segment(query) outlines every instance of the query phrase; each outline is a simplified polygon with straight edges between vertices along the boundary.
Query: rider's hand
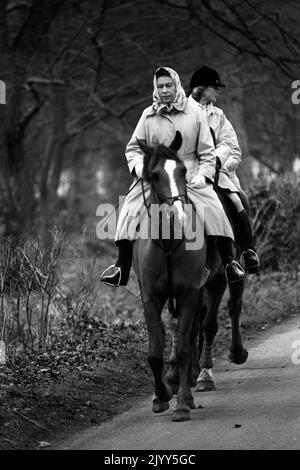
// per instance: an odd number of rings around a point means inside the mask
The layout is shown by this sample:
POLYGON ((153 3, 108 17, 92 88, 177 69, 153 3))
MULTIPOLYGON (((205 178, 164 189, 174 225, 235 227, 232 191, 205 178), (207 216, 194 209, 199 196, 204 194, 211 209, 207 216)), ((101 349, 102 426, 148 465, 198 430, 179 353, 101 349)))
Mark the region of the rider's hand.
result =
POLYGON ((230 172, 231 170, 224 166, 223 168, 222 166, 222 173, 225 173, 229 178, 230 176, 230 172))
POLYGON ((207 183, 206 182, 205 176, 201 175, 196 175, 192 180, 190 184, 192 186, 196 189, 200 189, 205 187, 207 183))
POLYGON ((137 177, 140 178, 142 177, 143 171, 143 165, 144 167, 143 163, 137 163, 137 165, 135 167, 135 172, 137 177))
POLYGON ((235 165, 234 164, 229 162, 229 163, 224 165, 222 168, 222 170, 224 170, 228 172, 230 172, 234 170, 235 169, 235 165))

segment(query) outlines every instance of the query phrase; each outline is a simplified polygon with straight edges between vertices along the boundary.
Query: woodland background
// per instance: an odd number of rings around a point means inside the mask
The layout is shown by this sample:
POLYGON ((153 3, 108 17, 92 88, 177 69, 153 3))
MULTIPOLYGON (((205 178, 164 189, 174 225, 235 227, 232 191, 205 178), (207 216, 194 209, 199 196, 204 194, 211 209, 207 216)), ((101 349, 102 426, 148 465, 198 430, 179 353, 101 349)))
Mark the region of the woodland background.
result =
POLYGON ((151 103, 153 73, 159 65, 169 66, 178 71, 186 90, 193 71, 204 64, 216 68, 227 86, 219 103, 236 129, 243 152, 243 163, 238 171, 246 189, 255 179, 258 169, 269 170, 275 175, 291 171, 299 153, 300 138, 299 133, 300 107, 291 102, 292 82, 300 77, 300 8, 295 0, 278 1, 198 0, 151 1, 137 0, 85 0, 0 0, 0 77, 7 85, 7 105, 0 105, 0 149, 1 155, 0 178, 0 226, 2 235, 23 235, 36 230, 45 240, 49 226, 58 225, 77 233, 84 226, 94 238, 96 206, 104 201, 116 202, 119 194, 125 194, 131 181, 124 156, 124 149, 143 109, 151 103))
MULTIPOLYGON (((99 282, 99 272, 115 260, 115 248, 112 241, 101 241, 96 238, 96 209, 103 202, 117 203, 120 195, 126 195, 131 179, 123 152, 143 109, 151 104, 153 73, 158 66, 169 66, 178 72, 186 90, 193 71, 205 64, 216 69, 226 86, 219 103, 236 130, 243 155, 238 175, 248 194, 257 249, 262 262, 261 275, 249 278, 244 300, 243 323, 247 331, 265 328, 273 322, 299 313, 300 215, 300 134, 300 106, 292 102, 293 82, 300 79, 300 6, 296 0, 122 0, 0 0, 0 79, 6 83, 6 104, 0 104, 0 337, 4 372, 0 372, 0 420, 6 432, 0 431, 0 444, 23 447, 25 435, 33 444, 25 426, 24 415, 60 429, 77 419, 76 410, 92 396, 97 410, 114 405, 111 372, 121 366, 118 385, 123 394, 131 380, 131 367, 138 378, 146 372, 139 367, 146 339, 137 285, 133 272, 128 289, 113 290, 99 282), (104 392, 99 399, 91 390, 84 373, 98 379, 104 392), (71 416, 64 421, 57 410, 70 409, 71 416), (23 417, 17 426, 15 410, 23 417), (73 375, 72 383, 67 382, 71 370, 73 375), (136 356, 136 364, 129 363, 136 356)), ((229 343, 224 299, 217 344, 229 343)), ((95 420, 95 412, 82 407, 81 413, 95 420)), ((107 419, 104 411, 99 419, 107 419)))

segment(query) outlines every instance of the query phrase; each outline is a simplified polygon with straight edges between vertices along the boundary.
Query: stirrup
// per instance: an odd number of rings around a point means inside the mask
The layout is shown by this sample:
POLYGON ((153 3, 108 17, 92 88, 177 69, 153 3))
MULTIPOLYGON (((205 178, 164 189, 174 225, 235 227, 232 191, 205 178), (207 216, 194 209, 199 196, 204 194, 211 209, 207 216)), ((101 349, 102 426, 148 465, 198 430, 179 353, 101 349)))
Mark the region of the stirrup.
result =
POLYGON ((245 270, 250 274, 252 274, 250 270, 254 270, 253 273, 256 273, 261 265, 257 254, 253 249, 249 248, 249 249, 243 251, 240 256, 240 263, 245 270), (254 254, 257 259, 257 263, 252 265, 247 268, 244 266, 246 265, 244 255, 250 252, 252 254, 254 254))
POLYGON ((243 266, 239 264, 236 260, 231 261, 233 262, 227 264, 225 268, 225 273, 227 284, 231 284, 242 281, 243 280, 246 278, 246 272, 243 267, 243 266), (243 277, 241 277, 235 280, 229 280, 228 278, 227 271, 227 267, 231 266, 229 265, 233 265, 237 266, 240 270, 243 277))
POLYGON ((100 281, 107 285, 114 287, 118 287, 120 286, 121 278, 121 268, 113 264, 104 270, 100 277, 100 281), (113 284, 106 281, 103 281, 103 277, 105 277, 105 275, 111 268, 116 268, 118 270, 119 274, 119 280, 117 284, 113 284))

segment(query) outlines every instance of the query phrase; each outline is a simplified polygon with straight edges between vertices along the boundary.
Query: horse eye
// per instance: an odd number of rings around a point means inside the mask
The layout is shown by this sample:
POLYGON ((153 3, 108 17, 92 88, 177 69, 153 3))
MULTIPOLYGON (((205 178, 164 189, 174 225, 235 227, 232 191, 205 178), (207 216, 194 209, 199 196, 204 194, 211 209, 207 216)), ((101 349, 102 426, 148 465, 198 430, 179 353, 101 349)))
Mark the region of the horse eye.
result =
POLYGON ((151 179, 154 181, 158 181, 159 177, 159 173, 155 172, 154 171, 151 175, 151 179))

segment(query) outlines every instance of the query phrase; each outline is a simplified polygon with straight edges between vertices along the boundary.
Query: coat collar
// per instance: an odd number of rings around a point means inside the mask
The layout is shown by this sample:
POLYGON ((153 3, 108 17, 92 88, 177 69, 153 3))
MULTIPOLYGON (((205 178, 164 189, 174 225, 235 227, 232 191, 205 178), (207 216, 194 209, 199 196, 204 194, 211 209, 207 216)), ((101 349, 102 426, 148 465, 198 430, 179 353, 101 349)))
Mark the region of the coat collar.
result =
MULTIPOLYGON (((146 116, 146 118, 151 116, 156 115, 158 114, 156 109, 152 106, 150 106, 147 111, 146 116)), ((186 108, 187 100, 186 101, 184 109, 180 110, 176 110, 171 113, 171 114, 176 113, 181 113, 187 114, 186 108)), ((159 113, 160 116, 163 116, 168 118, 170 115, 170 113, 159 113)))
POLYGON ((214 107, 211 101, 208 105, 203 105, 198 102, 190 95, 188 99, 191 100, 192 100, 196 103, 197 103, 200 108, 201 109, 205 111, 206 111, 207 115, 212 115, 216 112, 215 111, 214 107))

